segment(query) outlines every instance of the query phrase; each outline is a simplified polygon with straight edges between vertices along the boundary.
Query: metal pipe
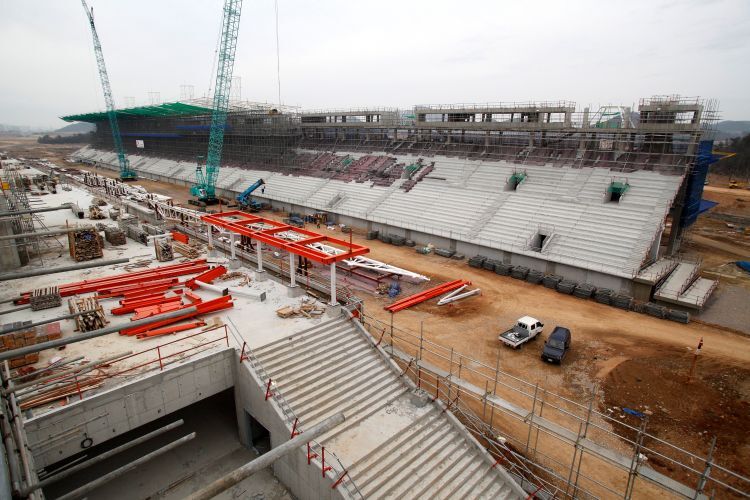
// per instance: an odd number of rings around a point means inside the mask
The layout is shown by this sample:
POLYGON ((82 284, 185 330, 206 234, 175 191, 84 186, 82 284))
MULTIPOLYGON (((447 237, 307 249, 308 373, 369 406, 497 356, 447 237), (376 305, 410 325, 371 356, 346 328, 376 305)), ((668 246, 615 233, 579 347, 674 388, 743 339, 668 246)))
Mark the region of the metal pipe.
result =
POLYGON ((65 234, 75 229, 76 228, 70 227, 68 228, 64 228, 53 230, 35 232, 21 233, 17 234, 5 235, 0 236, 0 241, 17 239, 37 237, 44 237, 65 234))
MULTIPOLYGON (((30 458, 27 453, 30 449, 26 440, 26 434, 22 422, 22 414, 18 405, 16 398, 14 394, 9 394, 6 398, 9 404, 11 415, 11 426, 15 433, 15 439, 19 450, 21 463, 24 475, 20 486, 25 487, 37 479, 35 471, 33 473, 30 466, 30 458)), ((10 371, 7 359, 3 364, 4 366, 4 380, 8 380, 10 371)))
POLYGON ((197 433, 193 432, 169 444, 143 456, 136 460, 96 479, 58 498, 58 500, 70 500, 81 497, 112 480, 125 474, 143 464, 195 438, 197 433))
POLYGON ((187 308, 169 312, 167 313, 129 322, 124 324, 111 326, 89 332, 79 334, 73 337, 59 339, 0 353, 0 361, 11 359, 29 354, 86 340, 117 332, 121 330, 142 326, 196 312, 197 308, 192 306, 187 308))
POLYGON ((9 419, 6 413, 5 405, 0 402, 0 430, 2 433, 5 449, 5 454, 0 449, 0 454, 7 456, 13 493, 20 490, 20 467, 18 455, 16 452, 17 447, 12 437, 9 419))
POLYGON ((255 473, 268 467, 276 461, 340 424, 345 420, 344 414, 339 412, 277 447, 246 464, 236 469, 232 472, 214 481, 210 484, 189 496, 188 500, 209 500, 255 473))
MULTIPOLYGON (((12 313, 18 311, 29 309, 31 308, 31 305, 24 305, 14 309, 2 311, 0 311, 0 315, 2 315, 12 313)), ((0 332, 1 333, 6 333, 4 332, 0 332)), ((23 327, 21 328, 25 328, 27 327, 23 327)))
POLYGON ((73 318, 80 315, 97 312, 97 310, 93 309, 91 310, 81 311, 77 312, 32 323, 24 324, 20 326, 10 328, 2 330, 0 330, 0 338, 4 335, 9 334, 14 332, 28 329, 57 321, 73 318))
POLYGON ((71 208, 71 204, 65 204, 55 207, 49 207, 34 209, 29 209, 17 211, 9 212, 1 212, 0 217, 7 217, 21 215, 32 214, 46 212, 54 211, 71 208))
POLYGON ((7 273, 0 275, 0 281, 4 281, 50 274, 96 267, 125 263, 129 262, 130 258, 121 258, 118 259, 90 262, 54 268, 39 269, 32 271, 9 273, 7 273))
POLYGON ((157 436, 161 435, 182 425, 185 422, 181 419, 169 424, 101 454, 91 459, 53 475, 49 476, 33 485, 22 490, 20 495, 25 496, 38 489, 45 487, 69 476, 79 471, 109 458, 117 454, 133 447, 141 444, 157 436))
POLYGON ((80 366, 69 368, 58 373, 54 373, 29 382, 22 383, 17 385, 11 385, 7 392, 15 392, 19 396, 31 391, 23 391, 23 389, 54 379, 59 379, 60 382, 68 379, 67 374, 82 374, 90 371, 89 368, 94 368, 98 365, 110 362, 129 355, 133 353, 131 351, 121 353, 101 359, 95 360, 80 366))
POLYGON ((9 381, 13 382, 23 380, 31 377, 45 372, 74 362, 79 361, 85 358, 85 356, 78 356, 67 360, 61 360, 46 367, 32 372, 25 375, 21 375, 14 377, 12 377, 9 381))

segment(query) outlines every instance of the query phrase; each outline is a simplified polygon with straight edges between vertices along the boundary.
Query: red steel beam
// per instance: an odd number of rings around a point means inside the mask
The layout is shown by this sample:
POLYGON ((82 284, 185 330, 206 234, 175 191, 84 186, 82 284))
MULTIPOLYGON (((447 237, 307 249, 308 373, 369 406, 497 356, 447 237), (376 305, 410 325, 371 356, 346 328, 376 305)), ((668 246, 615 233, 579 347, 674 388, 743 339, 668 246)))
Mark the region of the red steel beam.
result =
POLYGON ((220 265, 203 273, 187 281, 185 284, 188 288, 194 290, 198 288, 198 285, 194 282, 198 281, 210 284, 217 278, 221 276, 227 272, 227 269, 223 266, 220 265))
POLYGON ((119 334, 130 336, 145 332, 152 329, 158 328, 185 320, 199 315, 217 311, 233 307, 232 299, 232 295, 226 295, 212 300, 203 302, 200 304, 189 304, 182 307, 187 308, 196 307, 196 311, 191 313, 186 313, 185 315, 167 319, 146 325, 121 330, 119 334))
POLYGON ((385 310, 394 313, 420 303, 443 294, 461 287, 462 286, 471 283, 464 280, 454 280, 426 290, 417 294, 402 299, 384 307, 385 310))
POLYGON ((145 308, 171 303, 177 303, 181 301, 181 296, 166 297, 162 296, 161 298, 153 298, 128 304, 122 306, 111 310, 111 314, 116 315, 122 315, 141 310, 145 308))
POLYGON ((368 253, 370 249, 364 246, 317 233, 301 228, 293 227, 284 223, 238 211, 216 213, 200 217, 204 222, 253 239, 323 264, 329 264, 368 253), (305 245, 317 242, 343 248, 343 253, 336 255, 332 255, 305 245), (284 231, 291 231, 308 237, 294 242, 279 238, 274 234, 284 231), (254 229, 247 226, 261 223, 271 227, 263 229, 254 229))
POLYGON ((207 325, 204 321, 200 320, 194 322, 166 327, 157 329, 150 330, 140 334, 136 335, 136 339, 143 339, 158 336, 166 335, 175 333, 207 325))

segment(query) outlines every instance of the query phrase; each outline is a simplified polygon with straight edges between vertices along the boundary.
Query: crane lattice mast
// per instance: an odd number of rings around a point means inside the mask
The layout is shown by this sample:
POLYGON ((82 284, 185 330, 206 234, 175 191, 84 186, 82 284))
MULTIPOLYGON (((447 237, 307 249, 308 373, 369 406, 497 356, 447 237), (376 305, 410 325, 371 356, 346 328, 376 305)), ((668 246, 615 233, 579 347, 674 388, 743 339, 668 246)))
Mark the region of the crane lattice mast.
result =
POLYGON ((208 150, 206 160, 205 173, 199 163, 196 170, 196 183, 191 190, 193 195, 197 196, 201 202, 208 204, 217 203, 215 189, 221 163, 221 157, 228 112, 233 71, 239 28, 242 0, 224 0, 221 39, 213 100, 212 113, 208 150))
POLYGON ((101 45, 95 26, 93 15, 93 9, 90 10, 85 1, 81 0, 83 6, 89 21, 92 34, 95 54, 101 83, 106 105, 108 119, 112 133, 113 141, 118 159, 121 180, 135 180, 137 177, 135 170, 131 168, 123 147, 122 141, 117 120, 115 106, 101 45))

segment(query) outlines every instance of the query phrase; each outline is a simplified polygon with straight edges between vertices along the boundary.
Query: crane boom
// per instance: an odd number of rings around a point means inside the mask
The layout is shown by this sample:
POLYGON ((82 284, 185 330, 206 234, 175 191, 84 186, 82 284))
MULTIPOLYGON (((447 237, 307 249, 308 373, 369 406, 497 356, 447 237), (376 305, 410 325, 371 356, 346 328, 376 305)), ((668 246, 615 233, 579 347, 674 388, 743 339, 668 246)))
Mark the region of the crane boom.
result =
POLYGON ((221 39, 212 108, 212 117, 205 171, 198 165, 196 171, 196 184, 191 188, 192 194, 198 197, 200 201, 206 204, 216 203, 215 189, 221 163, 221 158, 228 110, 235 57, 239 28, 242 0, 225 0, 223 11, 221 39))
POLYGON ((106 68, 101 45, 96 29, 93 16, 93 11, 89 9, 85 0, 81 0, 84 9, 88 18, 93 39, 94 49, 101 83, 105 100, 108 118, 113 138, 113 141, 118 159, 121 180, 135 180, 137 177, 135 170, 131 168, 123 147, 122 141, 117 120, 114 101, 106 68))

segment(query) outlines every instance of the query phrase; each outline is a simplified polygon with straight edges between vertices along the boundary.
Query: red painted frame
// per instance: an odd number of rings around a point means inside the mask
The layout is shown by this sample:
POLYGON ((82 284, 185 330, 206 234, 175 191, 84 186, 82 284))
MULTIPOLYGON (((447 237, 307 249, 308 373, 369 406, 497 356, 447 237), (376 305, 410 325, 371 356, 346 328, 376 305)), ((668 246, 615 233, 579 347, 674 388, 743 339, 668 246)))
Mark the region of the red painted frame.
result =
POLYGON ((317 233, 305 229, 240 211, 230 211, 207 215, 200 217, 204 222, 256 240, 323 264, 330 264, 368 253, 371 250, 367 247, 317 233), (305 246, 317 242, 342 247, 344 253, 337 255, 333 255, 305 246), (275 233, 290 231, 307 236, 307 238, 293 242, 276 237, 275 233), (259 230, 252 229, 247 226, 262 223, 273 227, 267 229, 259 230))

